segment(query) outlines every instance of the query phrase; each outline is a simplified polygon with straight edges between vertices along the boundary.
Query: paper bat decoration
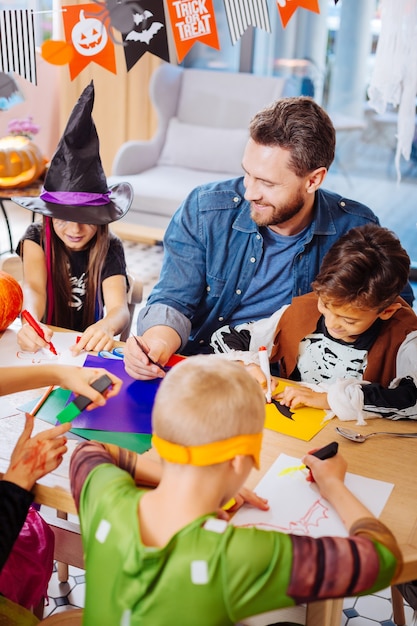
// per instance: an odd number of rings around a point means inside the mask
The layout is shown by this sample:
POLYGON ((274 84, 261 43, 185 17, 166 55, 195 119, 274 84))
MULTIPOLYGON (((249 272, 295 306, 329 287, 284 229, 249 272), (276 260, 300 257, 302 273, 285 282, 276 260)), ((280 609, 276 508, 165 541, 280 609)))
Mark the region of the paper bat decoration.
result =
POLYGON ((105 25, 106 20, 109 20, 111 27, 123 33, 127 33, 132 29, 135 15, 142 10, 140 4, 134 0, 106 0, 105 2, 101 2, 98 0, 91 0, 96 4, 103 8, 97 13, 95 13, 95 17, 102 20, 105 25))
POLYGON ((0 72, 0 110, 7 110, 11 108, 15 105, 24 101, 24 97, 20 91, 18 86, 11 73, 0 72))
MULTIPOLYGON (((152 22, 149 28, 139 32, 134 30, 130 31, 126 36, 125 40, 129 41, 137 41, 148 44, 159 30, 165 26, 160 22, 152 22)), ((146 11, 143 15, 137 14, 138 18, 134 21, 138 25, 143 21, 147 22, 148 18, 153 16, 152 12, 146 11)))

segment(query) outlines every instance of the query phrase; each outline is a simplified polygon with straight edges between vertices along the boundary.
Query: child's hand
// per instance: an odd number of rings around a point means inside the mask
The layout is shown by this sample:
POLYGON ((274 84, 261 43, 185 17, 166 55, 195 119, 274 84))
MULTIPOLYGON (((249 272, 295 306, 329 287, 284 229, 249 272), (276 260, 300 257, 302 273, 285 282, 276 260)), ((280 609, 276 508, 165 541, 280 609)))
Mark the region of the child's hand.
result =
POLYGON ((102 350, 111 351, 115 343, 113 330, 108 327, 104 320, 99 320, 98 322, 88 327, 81 336, 77 343, 71 347, 71 351, 74 357, 84 351, 91 351, 98 352, 102 350))
POLYGON ((256 380, 258 381, 261 387, 264 391, 267 389, 267 381, 263 372, 260 366, 255 363, 249 363, 245 365, 245 366, 250 375, 256 380))
POLYGON ((50 342, 53 335, 53 331, 45 325, 41 323, 38 324, 44 333, 45 339, 42 339, 28 323, 24 323, 17 334, 17 341, 19 346, 22 351, 32 352, 36 352, 41 349, 45 348, 49 348, 48 342, 50 342))
POLYGON ((316 482, 322 496, 329 500, 331 499, 328 497, 329 489, 337 483, 339 485, 344 482, 347 467, 347 463, 340 453, 337 454, 333 457, 325 460, 321 460, 309 453, 302 458, 302 462, 309 467, 311 476, 310 481, 316 482))
POLYGON ((41 432, 31 438, 35 418, 26 412, 26 421, 24 429, 18 440, 12 453, 9 468, 4 474, 3 479, 14 483, 29 491, 38 479, 57 468, 61 464, 63 456, 67 450, 66 444, 67 439, 64 435, 71 427, 71 423, 65 423, 41 432))
POLYGON ((254 492, 248 488, 242 487, 238 493, 234 497, 234 503, 231 507, 226 510, 222 509, 218 512, 218 517, 229 521, 230 517, 229 513, 233 513, 237 511, 242 505, 246 503, 259 509, 264 510, 269 510, 269 505, 267 499, 263 498, 259 496, 254 492))
POLYGON ((63 365, 56 369, 56 372, 59 377, 59 386, 65 389, 68 389, 79 395, 87 396, 92 402, 87 408, 88 411, 100 406, 104 406, 107 399, 117 395, 120 391, 122 384, 122 380, 118 377, 103 368, 89 368, 63 365), (112 380, 113 385, 102 394, 91 386, 91 384, 105 374, 112 380))
POLYGON ((317 392, 307 387, 299 386, 296 387, 292 386, 287 386, 283 391, 273 396, 281 404, 294 409, 300 406, 307 406, 320 409, 330 409, 326 392, 317 392))

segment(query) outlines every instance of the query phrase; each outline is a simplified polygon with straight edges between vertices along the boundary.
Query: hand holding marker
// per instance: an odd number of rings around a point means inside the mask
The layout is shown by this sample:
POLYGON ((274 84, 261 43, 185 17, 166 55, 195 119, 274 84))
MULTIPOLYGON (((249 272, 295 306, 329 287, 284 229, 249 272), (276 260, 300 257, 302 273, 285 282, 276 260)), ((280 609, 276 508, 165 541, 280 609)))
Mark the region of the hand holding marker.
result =
POLYGON ((132 333, 132 337, 134 338, 136 343, 138 346, 144 353, 147 357, 149 362, 157 367, 164 372, 166 372, 167 368, 162 365, 158 362, 152 359, 149 355, 149 349, 146 349, 142 341, 132 333))
MULTIPOLYGON (((337 454, 338 450, 338 443, 334 441, 317 450, 308 454, 310 454, 322 460, 328 459, 333 457, 337 454)), ((311 482, 315 482, 312 472, 308 466, 300 466, 309 469, 309 475, 308 479, 311 482)))
MULTIPOLYGON (((92 402, 87 396, 79 395, 57 415, 57 420, 61 423, 72 421, 92 402)), ((91 387, 103 394, 105 390, 109 388, 113 383, 109 376, 103 375, 91 384, 91 387)))
POLYGON ((54 355, 58 354, 52 342, 47 342, 45 338, 44 332, 37 322, 33 317, 27 310, 22 310, 21 316, 35 331, 38 335, 40 337, 48 343, 49 349, 54 355))

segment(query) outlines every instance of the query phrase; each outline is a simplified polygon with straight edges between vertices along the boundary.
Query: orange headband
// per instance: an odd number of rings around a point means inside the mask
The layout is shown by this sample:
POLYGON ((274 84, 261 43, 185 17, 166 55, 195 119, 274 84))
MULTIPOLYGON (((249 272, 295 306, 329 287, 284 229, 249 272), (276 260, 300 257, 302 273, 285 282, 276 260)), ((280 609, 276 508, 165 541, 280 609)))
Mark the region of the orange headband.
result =
POLYGON ((231 459, 238 455, 249 455, 253 457, 257 470, 260 466, 260 455, 263 432, 258 433, 242 435, 197 446, 184 446, 166 441, 153 433, 152 443, 156 450, 162 458, 172 463, 187 464, 197 466, 206 466, 226 461, 231 459))

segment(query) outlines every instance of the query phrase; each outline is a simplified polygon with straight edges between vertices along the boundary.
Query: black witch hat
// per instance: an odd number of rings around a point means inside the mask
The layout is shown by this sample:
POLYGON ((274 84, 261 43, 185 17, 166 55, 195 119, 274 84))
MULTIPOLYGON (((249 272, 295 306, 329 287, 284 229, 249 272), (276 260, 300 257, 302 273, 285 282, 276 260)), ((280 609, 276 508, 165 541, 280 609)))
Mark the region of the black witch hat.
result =
POLYGON ((129 209, 133 199, 133 189, 129 183, 124 182, 108 187, 99 152, 99 139, 92 117, 92 112, 94 101, 94 86, 92 80, 82 93, 71 114, 55 153, 52 158, 45 179, 43 189, 39 197, 12 197, 13 201, 23 207, 46 216, 63 220, 87 224, 101 225, 110 223, 123 217, 129 209))

